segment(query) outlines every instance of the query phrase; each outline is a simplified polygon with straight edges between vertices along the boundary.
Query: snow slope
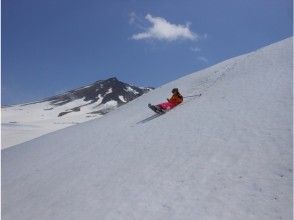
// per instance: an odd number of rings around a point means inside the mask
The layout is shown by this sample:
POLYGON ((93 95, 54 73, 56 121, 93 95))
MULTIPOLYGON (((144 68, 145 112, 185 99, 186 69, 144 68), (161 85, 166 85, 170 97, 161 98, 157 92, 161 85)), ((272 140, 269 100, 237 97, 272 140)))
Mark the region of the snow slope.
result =
POLYGON ((251 220, 292 219, 293 195, 292 133, 292 66, 292 37, 254 52, 231 59, 209 68, 176 80, 148 93, 100 118, 51 133, 26 143, 2 150, 2 219, 170 219, 198 219, 251 220), (172 87, 178 87, 184 96, 202 93, 201 97, 187 98, 184 103, 164 115, 157 117, 146 107, 149 102, 156 103, 166 99, 172 87))
POLYGON ((87 115, 88 112, 98 108, 96 103, 90 104, 83 108, 79 112, 74 112, 63 117, 58 117, 59 112, 64 112, 73 106, 77 105, 81 105, 85 103, 81 98, 80 100, 76 100, 69 104, 61 106, 57 106, 53 108, 49 101, 48 101, 26 105, 25 106, 19 105, 13 106, 6 108, 1 109, 2 113, 2 120, 1 124, 2 134, 2 140, 1 147, 2 149, 31 140, 45 134, 70 126, 90 120, 103 116, 98 114, 92 115, 87 115))

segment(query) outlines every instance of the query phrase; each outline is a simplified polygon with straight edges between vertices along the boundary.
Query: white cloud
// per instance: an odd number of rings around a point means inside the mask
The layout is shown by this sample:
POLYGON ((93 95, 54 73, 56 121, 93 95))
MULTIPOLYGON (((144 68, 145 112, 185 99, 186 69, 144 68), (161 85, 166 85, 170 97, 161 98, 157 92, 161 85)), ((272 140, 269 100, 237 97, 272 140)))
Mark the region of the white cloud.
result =
MULTIPOLYGON (((150 39, 154 39, 172 41, 180 39, 197 40, 199 36, 195 33, 193 33, 190 29, 190 25, 189 23, 185 25, 178 24, 173 24, 169 22, 163 18, 159 17, 153 17, 152 15, 148 14, 147 14, 145 18, 153 25, 145 30, 147 31, 139 33, 132 36, 132 39, 137 40, 150 39)), ((135 16, 131 14, 129 23, 133 23, 134 22, 134 18, 135 16)))
POLYGON ((204 63, 208 63, 208 59, 206 57, 202 56, 198 56, 197 59, 199 61, 203 62, 204 63))
POLYGON ((198 47, 191 47, 190 50, 194 52, 200 52, 202 50, 198 47))
POLYGON ((133 24, 137 18, 137 14, 136 16, 135 12, 131 12, 129 15, 129 24, 133 24))

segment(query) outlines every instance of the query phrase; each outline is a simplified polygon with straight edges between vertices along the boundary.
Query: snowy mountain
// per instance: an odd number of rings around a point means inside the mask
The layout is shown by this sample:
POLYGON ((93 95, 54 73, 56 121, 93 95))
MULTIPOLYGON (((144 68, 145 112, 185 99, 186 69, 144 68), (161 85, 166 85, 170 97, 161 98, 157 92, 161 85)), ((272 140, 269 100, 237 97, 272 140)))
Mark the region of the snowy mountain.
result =
POLYGON ((88 107, 93 104, 97 105, 90 111, 85 114, 98 114, 102 115, 108 113, 113 107, 117 107, 122 105, 140 96, 145 93, 149 92, 153 88, 142 88, 136 87, 119 81, 114 77, 106 80, 100 80, 91 85, 69 91, 63 94, 52 97, 44 100, 49 102, 53 106, 52 110, 56 106, 62 106, 70 103, 77 100, 81 100, 85 103, 80 103, 73 107, 68 108, 67 111, 61 112, 57 115, 60 117, 66 114, 74 112, 79 111, 84 107, 88 107), (99 110, 97 110, 97 106, 99 106, 99 110))
POLYGON ((293 219, 293 152, 292 139, 293 69, 292 42, 294 38, 290 38, 251 53, 231 59, 206 69, 180 78, 148 93, 98 119, 89 121, 54 132, 28 142, 2 150, 2 220, 19 219, 162 219, 256 220, 293 219), (148 103, 158 103, 170 96, 170 90, 177 86, 184 96, 202 93, 201 97, 184 98, 184 103, 163 115, 157 116, 146 107, 148 103))
POLYGON ((106 80, 100 80, 92 84, 77 89, 71 90, 65 93, 48 98, 38 102, 18 105, 2 108, 2 120, 1 124, 2 132, 2 149, 33 139, 45 134, 76 124, 90 120, 94 118, 98 118, 112 110, 154 89, 150 87, 142 88, 123 83, 114 77, 106 80))

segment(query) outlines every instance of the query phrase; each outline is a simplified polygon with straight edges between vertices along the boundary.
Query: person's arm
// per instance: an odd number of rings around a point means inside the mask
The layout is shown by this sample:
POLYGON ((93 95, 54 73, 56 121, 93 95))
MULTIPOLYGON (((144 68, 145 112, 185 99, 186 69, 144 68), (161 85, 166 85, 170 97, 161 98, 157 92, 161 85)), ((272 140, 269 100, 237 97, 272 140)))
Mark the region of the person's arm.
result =
POLYGON ((183 101, 183 97, 180 93, 179 96, 179 97, 181 101, 183 101))
POLYGON ((177 101, 177 99, 176 95, 171 95, 173 96, 169 99, 167 99, 169 103, 170 102, 174 102, 176 99, 177 101))
POLYGON ((171 95, 173 96, 169 99, 167 98, 168 103, 169 102, 171 102, 175 99, 175 95, 171 95))

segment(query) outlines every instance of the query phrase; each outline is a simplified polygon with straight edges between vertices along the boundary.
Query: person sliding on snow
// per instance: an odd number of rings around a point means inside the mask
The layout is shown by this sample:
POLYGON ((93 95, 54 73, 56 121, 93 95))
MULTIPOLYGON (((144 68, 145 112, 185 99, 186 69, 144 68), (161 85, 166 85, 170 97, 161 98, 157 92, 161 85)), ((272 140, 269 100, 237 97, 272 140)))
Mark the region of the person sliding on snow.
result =
POLYGON ((158 113, 164 113, 164 112, 173 108, 179 104, 182 103, 183 99, 183 97, 180 93, 178 89, 179 88, 176 88, 172 89, 172 94, 173 94, 171 98, 166 100, 169 102, 167 102, 161 103, 157 105, 153 106, 155 105, 148 104, 149 107, 154 111, 158 113))

